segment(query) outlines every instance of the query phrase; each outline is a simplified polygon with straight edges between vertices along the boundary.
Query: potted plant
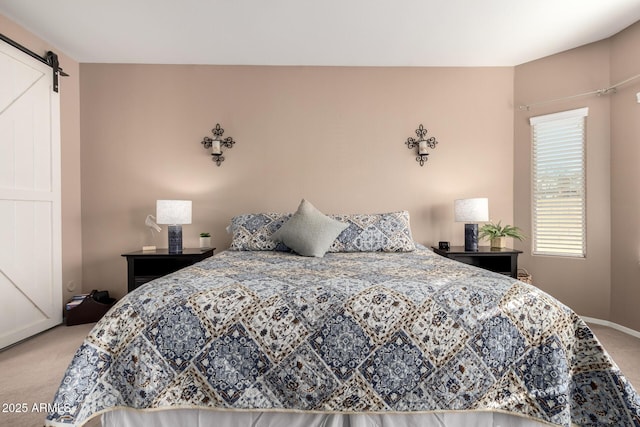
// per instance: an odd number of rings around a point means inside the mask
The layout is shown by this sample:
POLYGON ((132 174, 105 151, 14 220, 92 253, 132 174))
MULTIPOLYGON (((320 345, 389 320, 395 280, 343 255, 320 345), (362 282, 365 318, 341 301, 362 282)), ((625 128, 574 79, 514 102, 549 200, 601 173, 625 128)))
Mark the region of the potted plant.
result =
POLYGON ((510 225, 506 225, 502 226, 501 221, 497 223, 488 223, 479 228, 479 238, 488 238, 491 242, 491 248, 504 248, 506 244, 505 241, 507 236, 522 241, 525 237, 520 228, 510 225))
POLYGON ((210 233, 206 232, 202 232, 201 234, 200 232, 200 248, 205 249, 207 249, 211 247, 211 237, 210 233))

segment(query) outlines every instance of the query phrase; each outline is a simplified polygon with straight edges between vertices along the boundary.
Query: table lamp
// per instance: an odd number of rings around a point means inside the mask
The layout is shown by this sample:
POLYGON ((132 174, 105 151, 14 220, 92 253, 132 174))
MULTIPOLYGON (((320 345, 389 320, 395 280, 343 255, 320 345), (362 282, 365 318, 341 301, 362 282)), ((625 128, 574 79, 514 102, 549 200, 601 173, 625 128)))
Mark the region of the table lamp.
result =
POLYGON ((192 220, 192 201, 182 200, 157 200, 156 210, 157 224, 168 224, 168 252, 171 254, 181 254, 183 249, 182 240, 182 224, 191 224, 192 220))
POLYGON ((471 198, 469 199, 457 199, 454 203, 455 222, 465 222, 465 251, 478 251, 478 226, 477 222, 485 221, 489 221, 488 206, 488 198, 471 198))

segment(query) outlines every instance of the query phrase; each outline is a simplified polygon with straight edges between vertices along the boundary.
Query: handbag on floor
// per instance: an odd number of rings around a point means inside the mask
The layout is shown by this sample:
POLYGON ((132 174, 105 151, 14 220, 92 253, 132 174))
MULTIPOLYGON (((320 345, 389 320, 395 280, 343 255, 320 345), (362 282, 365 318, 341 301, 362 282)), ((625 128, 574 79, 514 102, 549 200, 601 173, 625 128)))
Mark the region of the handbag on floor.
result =
POLYGON ((104 291, 92 290, 88 295, 84 296, 79 304, 72 306, 67 305, 65 310, 66 324, 68 326, 96 322, 115 304, 116 300, 110 297, 108 291, 104 291))

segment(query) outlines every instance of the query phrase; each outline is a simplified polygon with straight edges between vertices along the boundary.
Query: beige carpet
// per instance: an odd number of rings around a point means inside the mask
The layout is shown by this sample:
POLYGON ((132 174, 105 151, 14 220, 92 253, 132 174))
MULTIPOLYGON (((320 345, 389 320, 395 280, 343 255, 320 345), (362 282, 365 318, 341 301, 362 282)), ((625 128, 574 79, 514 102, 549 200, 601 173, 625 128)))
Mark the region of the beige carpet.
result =
MULTIPOLYGON (((40 404, 50 404, 63 376, 65 370, 72 358, 75 351, 94 324, 87 324, 68 327, 59 326, 8 349, 0 352, 0 401, 3 406, 0 416, 0 426, 21 427, 35 427, 42 426, 47 410, 40 411, 40 404), (21 408, 26 405, 26 413, 15 413, 15 404, 21 408)), ((625 375, 629 379, 636 389, 640 391, 640 367, 638 356, 640 352, 640 340, 613 329, 597 325, 590 325, 594 332, 625 375)), ((87 424, 87 427, 100 427, 99 419, 87 424)))
MULTIPOLYGON (((59 326, 34 337, 6 350, 0 352, 0 402, 8 412, 0 411, 0 426, 23 427, 35 427, 42 426, 47 413, 46 408, 40 411, 40 404, 46 405, 51 403, 64 373, 72 358, 75 351, 80 345, 94 324, 86 324, 74 326, 59 326), (5 408, 5 404, 9 406, 12 404, 19 405, 20 410, 26 405, 27 413, 17 412, 18 408, 12 407, 5 408)), ((98 421, 94 426, 100 426, 98 421)))
POLYGON ((589 326, 610 355, 614 360, 624 375, 632 384, 636 390, 640 392, 640 339, 634 337, 626 334, 618 330, 604 326, 589 324, 589 326))

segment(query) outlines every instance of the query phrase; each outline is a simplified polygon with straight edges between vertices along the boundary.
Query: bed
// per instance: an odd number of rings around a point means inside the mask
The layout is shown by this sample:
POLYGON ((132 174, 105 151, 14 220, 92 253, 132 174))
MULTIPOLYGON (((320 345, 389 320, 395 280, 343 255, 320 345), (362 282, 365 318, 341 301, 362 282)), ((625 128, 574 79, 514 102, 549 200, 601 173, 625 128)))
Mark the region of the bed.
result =
MULTIPOLYGON (((233 240, 230 249, 199 263, 149 283, 126 295, 98 322, 77 351, 66 372, 45 422, 46 426, 79 426, 100 414, 105 425, 202 426, 208 425, 295 426, 571 426, 640 426, 640 397, 603 349, 586 324, 569 308, 535 287, 509 277, 440 257, 411 239, 408 212, 374 215, 328 216, 336 222, 319 256, 302 256, 289 250, 299 243, 279 234, 290 223, 293 237, 300 234, 299 210, 294 214, 254 214, 235 217, 232 223, 233 240)), ((302 229, 311 230, 313 241, 322 240, 312 223, 303 221, 302 229)))

